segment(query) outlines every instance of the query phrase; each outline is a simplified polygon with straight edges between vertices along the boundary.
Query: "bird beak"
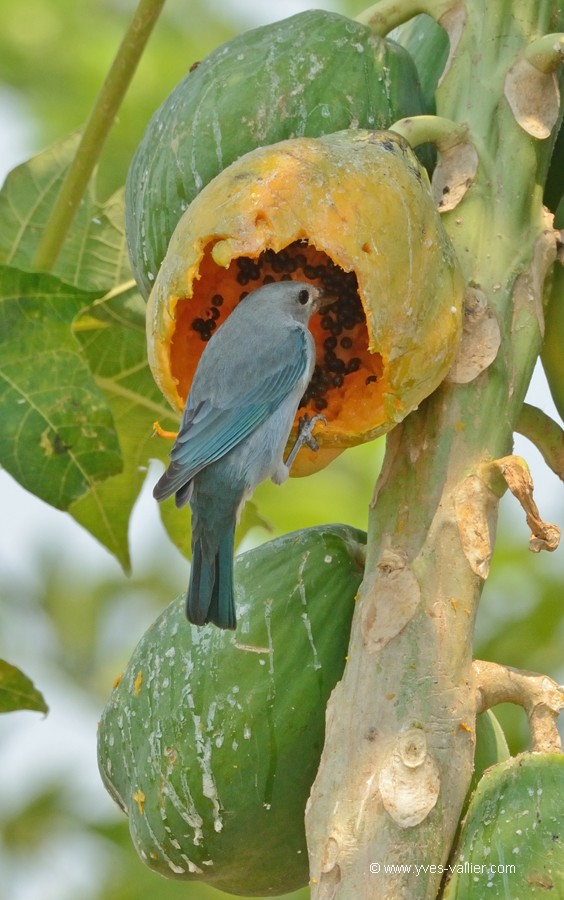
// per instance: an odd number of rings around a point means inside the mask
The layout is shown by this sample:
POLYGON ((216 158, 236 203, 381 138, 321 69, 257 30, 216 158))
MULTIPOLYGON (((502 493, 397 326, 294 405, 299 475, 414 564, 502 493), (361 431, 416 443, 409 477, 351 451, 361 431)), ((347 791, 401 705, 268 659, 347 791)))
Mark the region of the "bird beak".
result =
POLYGON ((335 294, 327 293, 322 289, 319 289, 319 293, 316 299, 315 304, 316 312, 321 312, 323 311, 334 303, 338 301, 339 298, 335 294))

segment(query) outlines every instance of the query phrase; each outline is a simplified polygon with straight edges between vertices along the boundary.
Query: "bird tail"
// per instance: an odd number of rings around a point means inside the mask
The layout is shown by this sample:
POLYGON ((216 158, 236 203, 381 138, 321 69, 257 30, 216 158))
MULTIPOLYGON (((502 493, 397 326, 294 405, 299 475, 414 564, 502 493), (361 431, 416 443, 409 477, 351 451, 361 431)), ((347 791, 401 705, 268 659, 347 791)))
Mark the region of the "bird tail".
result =
POLYGON ((194 624, 201 625, 211 622, 224 629, 236 629, 236 617, 233 590, 233 563, 235 522, 231 522, 221 533, 215 552, 208 552, 197 532, 193 533, 192 562, 190 581, 187 595, 186 610, 188 620, 194 624))

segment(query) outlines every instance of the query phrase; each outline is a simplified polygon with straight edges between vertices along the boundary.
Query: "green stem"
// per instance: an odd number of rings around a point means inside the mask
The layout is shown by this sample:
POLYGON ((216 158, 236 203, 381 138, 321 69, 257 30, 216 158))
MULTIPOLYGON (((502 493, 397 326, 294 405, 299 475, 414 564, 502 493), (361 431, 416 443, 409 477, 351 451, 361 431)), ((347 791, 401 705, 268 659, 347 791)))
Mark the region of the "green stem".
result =
MULTIPOLYGON (((505 94, 506 76, 536 36, 543 35, 564 10, 564 0, 462 0, 441 20, 455 50, 435 94, 437 114, 465 126, 480 161, 459 204, 441 216, 468 285, 482 293, 500 328, 501 342, 494 360, 475 379, 462 385, 446 381, 387 435, 386 454, 369 513, 365 576, 356 599, 346 669, 327 706, 325 744, 305 816, 314 900, 356 900, 360 897, 431 900, 441 896, 440 871, 453 846, 473 767, 476 708, 472 662, 473 623, 494 548, 499 498, 504 486, 484 477, 484 465, 510 455, 516 423, 542 343, 543 286, 556 254, 556 238, 544 215, 541 201, 552 142, 533 139, 516 121, 505 94), (435 863, 419 873, 397 861, 435 863)), ((447 186, 466 184, 466 144, 450 152, 447 186)), ((490 349, 485 339, 467 354, 468 360, 487 358, 490 349)), ((392 11, 390 0, 384 0, 373 12, 392 11)), ((412 0, 394 10, 411 14, 412 0)), ((534 76, 521 89, 535 90, 534 76)), ((432 46, 424 59, 433 60, 432 46)))
POLYGON ((555 71, 557 67, 564 62, 564 34, 558 33, 554 33, 542 37, 533 42, 525 49, 524 56, 528 61, 532 65, 540 71, 544 73, 549 73, 555 71))
POLYGON ((457 0, 381 0, 356 16, 356 21, 366 24, 377 34, 383 36, 393 29, 414 16, 425 12, 437 21, 450 9, 456 5, 457 0))
POLYGON ((523 435, 535 445, 542 455, 546 463, 559 478, 564 481, 564 431, 553 419, 540 409, 525 403, 522 408, 516 423, 516 431, 523 435))
POLYGON ((138 6, 98 96, 86 125, 74 159, 66 175, 34 255, 33 266, 36 270, 50 271, 56 262, 70 227, 123 99, 156 21, 164 5, 165 0, 139 0, 138 6))
POLYGON ((431 115, 422 115, 402 119, 395 122, 389 129, 405 138, 413 148, 423 143, 429 142, 434 144, 442 152, 458 144, 469 141, 468 130, 466 126, 445 118, 431 115))

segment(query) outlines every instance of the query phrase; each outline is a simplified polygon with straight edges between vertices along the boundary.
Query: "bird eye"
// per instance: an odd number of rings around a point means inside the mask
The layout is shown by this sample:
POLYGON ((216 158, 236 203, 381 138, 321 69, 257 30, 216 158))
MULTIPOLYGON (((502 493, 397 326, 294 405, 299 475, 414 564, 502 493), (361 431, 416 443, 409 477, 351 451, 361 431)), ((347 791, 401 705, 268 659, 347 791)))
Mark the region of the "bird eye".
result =
POLYGON ((307 304, 310 298, 310 295, 308 290, 307 289, 303 289, 299 292, 298 296, 298 300, 300 304, 305 305, 307 304))

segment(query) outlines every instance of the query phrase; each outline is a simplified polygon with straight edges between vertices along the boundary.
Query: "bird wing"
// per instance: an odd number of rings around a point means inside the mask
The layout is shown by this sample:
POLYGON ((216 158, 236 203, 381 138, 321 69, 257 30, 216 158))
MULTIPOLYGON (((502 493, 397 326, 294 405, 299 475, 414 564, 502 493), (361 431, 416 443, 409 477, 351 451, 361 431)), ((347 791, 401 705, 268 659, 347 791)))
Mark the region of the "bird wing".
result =
POLYGON ((278 353, 276 358, 269 357, 268 368, 262 367, 261 376, 237 391, 227 405, 223 396, 213 400, 207 398, 194 404, 189 395, 182 419, 179 433, 170 454, 170 465, 155 487, 154 494, 157 500, 162 500, 179 490, 194 478, 199 471, 222 457, 244 440, 276 410, 305 374, 308 365, 307 334, 303 328, 294 328, 292 334, 293 352, 287 352, 289 348, 284 346, 284 353, 278 353))

